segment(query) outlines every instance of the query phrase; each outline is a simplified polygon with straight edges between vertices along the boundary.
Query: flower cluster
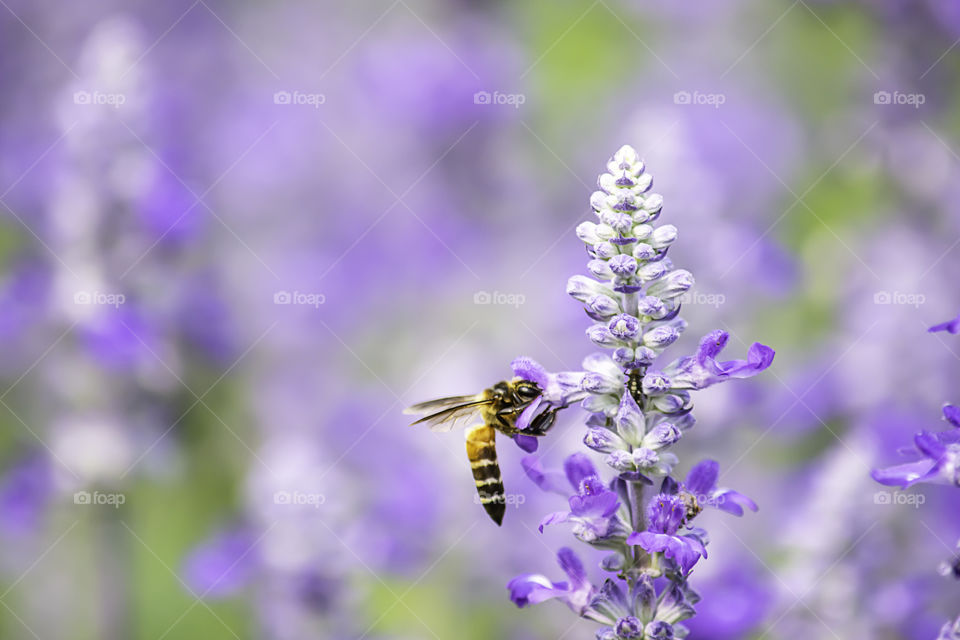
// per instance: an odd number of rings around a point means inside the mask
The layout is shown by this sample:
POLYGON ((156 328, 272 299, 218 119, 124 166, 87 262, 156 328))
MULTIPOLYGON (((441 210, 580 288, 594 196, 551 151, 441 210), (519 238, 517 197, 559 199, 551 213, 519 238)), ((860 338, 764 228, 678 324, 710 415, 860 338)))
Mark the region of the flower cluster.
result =
MULTIPOLYGON (((872 470, 871 475, 874 480, 884 485, 905 488, 922 483, 941 484, 960 487, 960 407, 948 404, 942 408, 943 419, 952 427, 945 431, 935 432, 924 430, 914 435, 914 447, 900 452, 911 457, 912 461, 890 467, 872 470)), ((960 541, 957 542, 957 550, 953 557, 942 562, 940 568, 941 575, 960 580, 960 541)), ((937 640, 960 640, 960 616, 954 621, 945 623, 937 640)), ((951 320, 935 325, 927 330, 932 333, 943 331, 955 334, 960 330, 960 316, 951 320)))
POLYGON ((582 303, 593 324, 585 331, 589 340, 604 350, 587 356, 579 373, 550 374, 530 358, 519 358, 512 363, 515 375, 538 383, 545 393, 517 423, 521 428, 544 407, 562 407, 578 400, 590 415, 583 441, 586 448, 604 455, 615 477, 606 481, 585 453, 575 453, 567 458, 562 472, 545 470, 535 455, 523 459, 524 471, 541 488, 567 497, 568 508, 545 516, 539 527, 570 522, 577 539, 607 553, 600 566, 609 575, 598 587, 591 583, 581 562, 570 548, 560 549, 559 560, 568 580, 555 583, 540 574, 520 575, 508 584, 512 601, 522 607, 556 597, 581 616, 603 624, 596 637, 606 640, 680 638, 688 632, 680 622, 693 616, 697 596, 686 581, 696 563, 707 556, 707 532, 690 524, 706 505, 737 515, 758 507, 746 496, 718 486, 719 464, 709 459, 694 465, 683 482, 672 477, 679 458, 669 450, 693 424, 691 392, 731 379, 750 377, 769 367, 775 352, 756 342, 745 360, 717 360, 729 337, 724 331, 713 331, 702 338, 696 353, 659 366, 661 353, 678 339, 687 325, 679 315, 682 296, 695 284, 691 272, 675 268, 667 253, 679 235, 674 225, 654 225, 661 213, 663 197, 650 191, 653 180, 632 148, 624 145, 609 162, 590 201, 597 220, 579 224, 577 234, 587 247, 589 276, 577 275, 568 280, 567 293, 582 303))

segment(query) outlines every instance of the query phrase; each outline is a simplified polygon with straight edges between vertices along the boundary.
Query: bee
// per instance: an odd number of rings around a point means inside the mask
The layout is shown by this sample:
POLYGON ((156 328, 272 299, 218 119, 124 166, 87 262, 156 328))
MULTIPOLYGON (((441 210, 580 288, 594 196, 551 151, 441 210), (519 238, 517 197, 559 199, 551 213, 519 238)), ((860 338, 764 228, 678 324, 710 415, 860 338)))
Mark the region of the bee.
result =
POLYGON ((682 491, 680 494, 680 498, 685 508, 685 522, 688 522, 697 516, 703 509, 698 500, 697 496, 686 491, 682 491))
POLYGON ((638 368, 634 368, 629 371, 627 382, 627 389, 638 405, 642 406, 643 402, 642 382, 644 373, 644 371, 638 368))
POLYGON ((406 409, 403 413, 425 415, 411 425, 426 423, 434 432, 447 432, 459 423, 468 424, 478 418, 483 422, 466 430, 466 448, 480 502, 489 516, 498 526, 502 524, 506 506, 506 498, 496 454, 495 439, 497 431, 509 437, 519 434, 541 437, 553 426, 557 412, 564 407, 550 407, 534 416, 528 428, 521 432, 516 426, 517 417, 543 392, 537 384, 520 378, 515 378, 509 381, 501 381, 478 394, 448 397, 416 404, 406 409))

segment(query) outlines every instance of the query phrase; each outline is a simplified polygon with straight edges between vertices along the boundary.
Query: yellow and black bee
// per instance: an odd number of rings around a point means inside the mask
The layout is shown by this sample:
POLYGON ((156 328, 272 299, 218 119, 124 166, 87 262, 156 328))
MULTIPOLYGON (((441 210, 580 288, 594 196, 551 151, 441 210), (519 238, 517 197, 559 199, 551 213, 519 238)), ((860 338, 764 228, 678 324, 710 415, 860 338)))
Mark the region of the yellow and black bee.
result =
POLYGON ((448 397, 416 404, 406 409, 403 413, 425 415, 412 425, 427 423, 433 431, 446 432, 459 423, 468 423, 479 417, 483 423, 469 428, 466 433, 466 447, 480 501, 487 513, 499 526, 502 522, 506 506, 506 498, 496 454, 495 439, 497 431, 511 437, 519 434, 531 436, 543 436, 554 423, 557 411, 564 407, 549 407, 537 414, 522 432, 515 427, 518 416, 543 392, 537 384, 520 378, 499 382, 479 394, 448 397))

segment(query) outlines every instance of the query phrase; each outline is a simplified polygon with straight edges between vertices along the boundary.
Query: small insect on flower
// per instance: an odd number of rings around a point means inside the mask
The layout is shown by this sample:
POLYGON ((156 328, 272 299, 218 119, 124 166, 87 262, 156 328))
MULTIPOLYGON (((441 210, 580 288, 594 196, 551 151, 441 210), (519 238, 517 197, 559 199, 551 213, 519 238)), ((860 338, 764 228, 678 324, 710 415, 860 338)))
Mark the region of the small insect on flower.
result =
POLYGON ((517 425, 518 418, 529 408, 536 408, 535 402, 541 398, 543 390, 534 382, 517 377, 509 381, 501 381, 478 394, 448 397, 416 404, 406 409, 403 413, 425 415, 412 425, 426 423, 434 432, 447 432, 459 423, 467 424, 479 418, 483 424, 470 427, 466 433, 466 448, 480 502, 493 521, 500 525, 505 514, 506 498, 500 470, 497 460, 495 436, 497 431, 516 440, 518 445, 527 450, 535 450, 537 441, 532 438, 544 436, 554 424, 557 412, 567 405, 544 405, 521 430, 517 425))

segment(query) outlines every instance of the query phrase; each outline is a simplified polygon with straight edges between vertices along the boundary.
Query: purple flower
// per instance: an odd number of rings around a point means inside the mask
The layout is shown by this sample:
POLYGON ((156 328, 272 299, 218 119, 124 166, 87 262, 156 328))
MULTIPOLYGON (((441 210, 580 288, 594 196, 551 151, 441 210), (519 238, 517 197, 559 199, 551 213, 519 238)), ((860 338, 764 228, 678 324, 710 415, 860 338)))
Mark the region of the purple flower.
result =
POLYGON ((688 474, 685 481, 680 489, 694 495, 699 505, 707 505, 737 516, 742 516, 744 512, 744 506, 755 512, 759 509, 755 502, 748 497, 734 490, 718 488, 717 484, 719 472, 719 465, 716 461, 708 459, 700 462, 693 467, 688 474))
POLYGON ((549 514, 541 521, 539 528, 541 533, 546 525, 570 521, 575 523, 574 533, 583 540, 590 542, 610 537, 618 528, 616 514, 620 504, 617 494, 604 485, 591 461, 584 454, 576 453, 568 457, 563 465, 566 480, 573 493, 564 486, 563 477, 559 472, 547 472, 542 469, 538 459, 532 455, 522 459, 522 465, 529 478, 543 490, 568 496, 569 511, 559 511, 549 514))
POLYGON ((951 334, 956 335, 960 330, 960 314, 958 316, 948 321, 934 325, 927 330, 931 333, 945 331, 951 334))
POLYGON ((693 356, 684 357, 670 364, 663 372, 669 376, 673 389, 702 389, 730 379, 751 377, 768 368, 773 361, 775 353, 773 349, 759 343, 754 343, 749 349, 747 359, 718 362, 716 358, 727 344, 729 333, 717 329, 701 339, 697 353, 693 356))
MULTIPOLYGON (((543 393, 532 401, 517 419, 516 425, 519 430, 526 430, 537 415, 543 411, 553 408, 562 408, 584 397, 587 393, 581 389, 584 376, 584 372, 571 372, 549 373, 542 365, 528 357, 518 357, 510 364, 517 377, 536 383, 543 393)), ((536 449, 535 443, 531 444, 527 437, 523 441, 516 439, 519 445, 530 453, 536 449)))
MULTIPOLYGON (((718 464, 710 459, 693 467, 684 485, 669 477, 679 458, 669 450, 693 424, 691 392, 729 379, 750 377, 771 366, 774 350, 754 343, 745 360, 717 361, 729 335, 719 330, 704 337, 696 353, 660 370, 660 353, 678 340, 688 323, 680 316, 681 296, 695 284, 691 272, 676 268, 667 253, 679 234, 673 225, 654 226, 662 211, 663 197, 652 192, 652 179, 634 148, 625 145, 610 159, 589 202, 599 222, 584 222, 577 227, 577 237, 587 246, 589 275, 570 277, 566 292, 581 303, 594 324, 586 330, 587 339, 608 352, 591 356, 583 362, 583 372, 551 375, 526 357, 513 363, 516 375, 539 384, 544 393, 524 411, 517 425, 528 425, 545 411, 568 404, 582 391, 581 408, 590 413, 583 444, 606 455, 605 462, 619 474, 609 485, 601 480, 589 458, 579 453, 567 458, 563 472, 543 470, 535 457, 523 458, 526 474, 542 489, 567 496, 569 510, 554 512, 541 521, 540 528, 559 522, 574 522, 574 534, 582 541, 610 552, 600 566, 618 577, 608 579, 581 615, 605 625, 595 633, 598 640, 671 640, 688 636, 688 630, 678 623, 692 616, 698 595, 688 588, 686 577, 701 557, 706 558, 707 532, 687 524, 701 509, 699 501, 740 516, 757 505, 743 494, 717 487, 718 464), (645 485, 653 485, 652 477, 664 478, 660 493, 650 502, 645 485)), ((512 598, 519 604, 567 593, 541 576, 524 576, 511 583, 512 598)))
POLYGON ((905 488, 921 482, 960 485, 960 409, 952 405, 946 405, 943 409, 944 418, 954 427, 947 431, 935 433, 924 430, 916 434, 914 438, 915 451, 911 452, 919 458, 911 462, 881 469, 872 470, 871 475, 875 481, 885 485, 905 488))
POLYGON ((684 575, 688 574, 700 557, 707 558, 706 548, 697 536, 690 534, 678 535, 678 531, 683 524, 686 516, 686 507, 678 495, 660 494, 652 499, 647 508, 648 530, 641 532, 633 532, 627 539, 627 545, 638 545, 649 553, 662 552, 668 558, 674 559, 680 567, 684 575))
POLYGON ((566 574, 569 581, 554 583, 541 574, 523 574, 511 580, 507 586, 512 601, 521 608, 555 598, 562 600, 567 606, 579 615, 584 615, 596 590, 588 579, 583 564, 571 549, 564 547, 559 550, 557 555, 560 566, 566 574))

